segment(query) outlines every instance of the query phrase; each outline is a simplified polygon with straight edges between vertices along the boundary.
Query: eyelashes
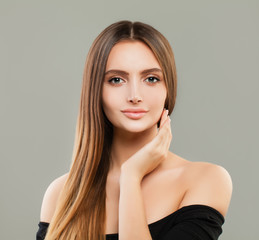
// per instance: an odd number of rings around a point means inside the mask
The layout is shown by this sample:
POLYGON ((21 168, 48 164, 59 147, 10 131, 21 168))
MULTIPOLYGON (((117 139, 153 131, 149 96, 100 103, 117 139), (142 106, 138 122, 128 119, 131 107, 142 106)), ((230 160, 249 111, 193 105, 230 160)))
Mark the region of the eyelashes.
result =
POLYGON ((152 82, 150 83, 155 83, 160 81, 160 79, 156 77, 152 76, 150 77, 149 77, 145 80, 151 80, 152 82))
MULTIPOLYGON (((120 85, 125 81, 121 78, 119 77, 114 77, 110 79, 107 81, 113 85, 120 85)), ((160 80, 160 79, 154 76, 149 76, 151 77, 147 77, 145 80, 145 83, 146 81, 149 85, 153 85, 162 80, 160 80)))
POLYGON ((122 82, 118 82, 123 79, 116 77, 114 77, 109 80, 107 81, 110 83, 114 85, 117 85, 121 83, 122 82))

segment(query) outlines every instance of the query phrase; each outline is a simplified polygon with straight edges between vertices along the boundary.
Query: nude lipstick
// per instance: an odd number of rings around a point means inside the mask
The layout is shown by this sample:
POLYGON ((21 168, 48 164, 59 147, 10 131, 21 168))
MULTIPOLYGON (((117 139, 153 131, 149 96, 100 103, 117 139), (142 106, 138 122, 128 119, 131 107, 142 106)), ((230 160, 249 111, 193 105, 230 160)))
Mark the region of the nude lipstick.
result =
POLYGON ((142 118, 147 112, 146 110, 137 108, 133 108, 135 109, 126 109, 121 111, 125 114, 124 115, 131 119, 135 119, 136 120, 142 118))

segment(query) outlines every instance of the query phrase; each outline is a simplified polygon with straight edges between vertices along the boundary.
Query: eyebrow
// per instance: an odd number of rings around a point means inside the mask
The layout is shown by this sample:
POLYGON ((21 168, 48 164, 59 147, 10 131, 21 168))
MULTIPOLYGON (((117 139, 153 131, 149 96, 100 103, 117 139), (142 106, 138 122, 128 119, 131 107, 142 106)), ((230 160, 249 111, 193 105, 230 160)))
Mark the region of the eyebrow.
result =
MULTIPOLYGON (((110 69, 112 70, 107 70, 109 71, 105 72, 105 75, 110 74, 117 74, 125 76, 127 76, 130 74, 127 72, 122 70, 114 69, 110 69)), ((162 73, 162 70, 158 68, 149 68, 151 69, 146 69, 140 72, 141 76, 142 75, 150 73, 157 72, 162 73)))

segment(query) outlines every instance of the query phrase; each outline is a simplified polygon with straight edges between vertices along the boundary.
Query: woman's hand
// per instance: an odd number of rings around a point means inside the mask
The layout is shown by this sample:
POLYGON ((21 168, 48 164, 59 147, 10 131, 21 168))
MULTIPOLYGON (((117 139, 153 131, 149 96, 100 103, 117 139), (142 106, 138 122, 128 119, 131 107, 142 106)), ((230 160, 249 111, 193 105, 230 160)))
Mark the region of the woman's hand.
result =
POLYGON ((171 121, 168 115, 168 110, 164 110, 161 118, 159 131, 158 132, 154 139, 129 158, 126 162, 123 163, 121 168, 122 174, 126 173, 141 181, 144 176, 154 170, 162 161, 166 159, 172 137, 171 130, 170 121, 171 121))

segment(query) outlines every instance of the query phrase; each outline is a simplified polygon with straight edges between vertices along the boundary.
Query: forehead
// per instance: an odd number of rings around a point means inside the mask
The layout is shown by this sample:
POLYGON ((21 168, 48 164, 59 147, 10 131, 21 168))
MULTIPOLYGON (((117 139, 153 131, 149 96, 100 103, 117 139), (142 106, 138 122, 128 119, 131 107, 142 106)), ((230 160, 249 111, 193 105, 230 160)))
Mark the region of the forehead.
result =
POLYGON ((154 68, 161 68, 154 54, 150 48, 144 43, 140 41, 122 41, 118 43, 111 49, 111 50, 110 54, 109 54, 106 66, 106 71, 112 69, 119 69, 127 71, 139 71, 143 69, 154 68))

